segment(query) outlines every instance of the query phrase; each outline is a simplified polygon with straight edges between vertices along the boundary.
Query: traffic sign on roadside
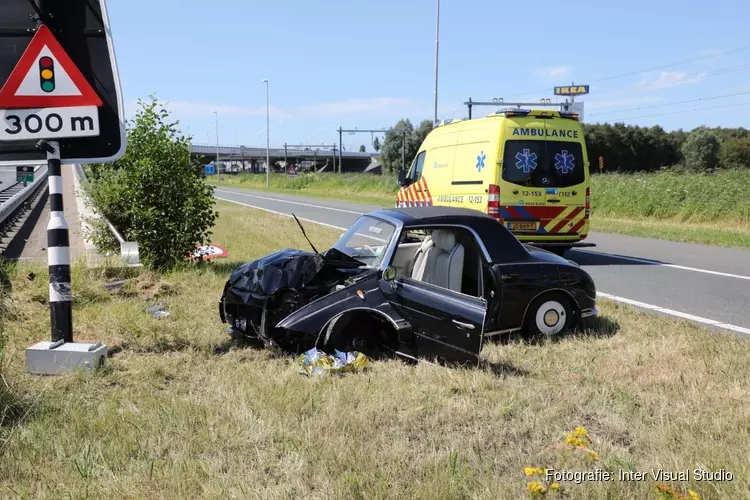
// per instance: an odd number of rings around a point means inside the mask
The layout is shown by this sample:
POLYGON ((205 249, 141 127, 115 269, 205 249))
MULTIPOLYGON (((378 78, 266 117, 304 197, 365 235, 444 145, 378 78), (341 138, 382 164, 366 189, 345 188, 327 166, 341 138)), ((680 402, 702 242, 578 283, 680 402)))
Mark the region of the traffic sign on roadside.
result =
POLYGON ((293 166, 289 166, 287 170, 287 176, 291 178, 296 178, 297 176, 297 174, 295 166, 291 165, 293 166))
POLYGON ((30 183, 34 182, 34 178, 35 168, 34 166, 16 166, 16 182, 23 182, 30 183))
POLYGON ((63 2, 31 2, 27 0, 3 0, 3 28, 0 43, 0 165, 36 165, 46 160, 47 152, 36 147, 40 139, 58 141, 61 163, 98 163, 116 160, 125 153, 126 141, 122 99, 105 0, 67 0, 63 2))

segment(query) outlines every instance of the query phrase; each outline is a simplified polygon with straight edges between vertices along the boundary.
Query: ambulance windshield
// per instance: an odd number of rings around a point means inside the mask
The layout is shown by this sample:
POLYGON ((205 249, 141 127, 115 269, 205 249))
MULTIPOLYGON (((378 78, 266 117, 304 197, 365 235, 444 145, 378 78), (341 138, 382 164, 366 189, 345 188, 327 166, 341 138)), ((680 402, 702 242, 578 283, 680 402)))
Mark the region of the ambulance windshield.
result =
POLYGON ((582 150, 580 143, 563 141, 527 140, 508 140, 505 145, 502 179, 515 184, 532 187, 568 187, 584 183, 585 177, 582 150))

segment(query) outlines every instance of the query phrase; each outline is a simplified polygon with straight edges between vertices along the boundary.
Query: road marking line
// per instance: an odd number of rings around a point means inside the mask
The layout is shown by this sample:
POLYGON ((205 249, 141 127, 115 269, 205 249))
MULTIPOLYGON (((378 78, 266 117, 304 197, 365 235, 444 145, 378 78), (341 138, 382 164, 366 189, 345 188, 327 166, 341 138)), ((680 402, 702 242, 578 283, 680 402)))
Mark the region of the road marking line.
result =
POLYGON ((359 212, 348 210, 305 203, 292 201, 287 200, 256 195, 246 193, 242 193, 234 191, 230 191, 221 189, 215 189, 215 191, 236 195, 244 196, 261 199, 304 206, 308 207, 317 208, 334 211, 353 214, 359 215, 363 215, 363 212, 359 212))
MULTIPOLYGON (((292 214, 288 214, 257 206, 247 204, 228 199, 216 197, 217 199, 228 202, 244 206, 250 208, 256 209, 264 211, 289 218, 293 218, 292 214)), ((301 217, 296 217, 301 221, 313 223, 325 226, 331 228, 343 231, 347 231, 347 228, 337 226, 301 217)))
MULTIPOLYGON (((597 292, 597 296, 654 311, 703 324, 709 325, 745 334, 750 336, 750 328, 746 328, 678 311, 617 296, 612 294, 601 292, 597 292)), ((247 207, 261 210, 285 217, 292 218, 292 215, 227 199, 217 197, 217 199, 247 207)), ((348 229, 309 219, 297 217, 299 220, 322 225, 328 227, 344 231, 348 229)), ((608 254, 599 254, 603 256, 608 254)))
POLYGON ((750 276, 746 276, 709 270, 661 262, 659 261, 626 256, 615 254, 604 253, 587 250, 584 252, 605 257, 611 257, 652 265, 696 272, 740 279, 750 280, 750 276))
POLYGON ((684 319, 733 331, 745 334, 750 336, 750 328, 746 328, 690 314, 645 303, 606 293, 597 292, 597 296, 616 301, 639 307, 684 319))

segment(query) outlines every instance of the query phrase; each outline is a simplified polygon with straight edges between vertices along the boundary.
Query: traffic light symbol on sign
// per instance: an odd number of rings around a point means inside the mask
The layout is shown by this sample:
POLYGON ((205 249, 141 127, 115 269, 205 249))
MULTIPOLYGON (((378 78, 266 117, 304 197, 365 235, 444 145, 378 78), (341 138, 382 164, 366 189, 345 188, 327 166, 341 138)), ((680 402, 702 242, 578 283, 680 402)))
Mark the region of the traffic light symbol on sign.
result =
POLYGON ((45 56, 39 59, 40 81, 41 89, 45 92, 49 93, 55 90, 54 65, 52 58, 48 56, 45 56))

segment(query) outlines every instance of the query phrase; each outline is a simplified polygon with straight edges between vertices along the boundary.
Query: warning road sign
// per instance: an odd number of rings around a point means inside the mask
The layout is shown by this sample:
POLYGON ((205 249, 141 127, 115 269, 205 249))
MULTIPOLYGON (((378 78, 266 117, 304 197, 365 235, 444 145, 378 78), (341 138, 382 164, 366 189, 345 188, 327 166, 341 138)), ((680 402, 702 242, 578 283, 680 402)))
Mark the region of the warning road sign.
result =
POLYGON ((296 168, 293 166, 289 166, 287 170, 287 173, 288 177, 292 178, 296 178, 297 176, 296 168))
POLYGON ((41 25, 39 29, 0 91, 0 109, 88 106, 103 106, 102 101, 46 25, 41 25))
POLYGON ((122 95, 105 0, 68 0, 64 2, 17 0, 2 0, 2 31, 4 36, 0 36, 0 165, 37 165, 46 160, 46 152, 36 147, 40 138, 59 142, 59 152, 63 163, 98 163, 116 160, 125 152, 126 138, 122 95))
POLYGON ((98 107, 102 105, 102 101, 61 46, 47 26, 42 24, 0 92, 0 114, 4 120, 0 125, 0 141, 15 141, 94 136, 99 135, 98 107))

